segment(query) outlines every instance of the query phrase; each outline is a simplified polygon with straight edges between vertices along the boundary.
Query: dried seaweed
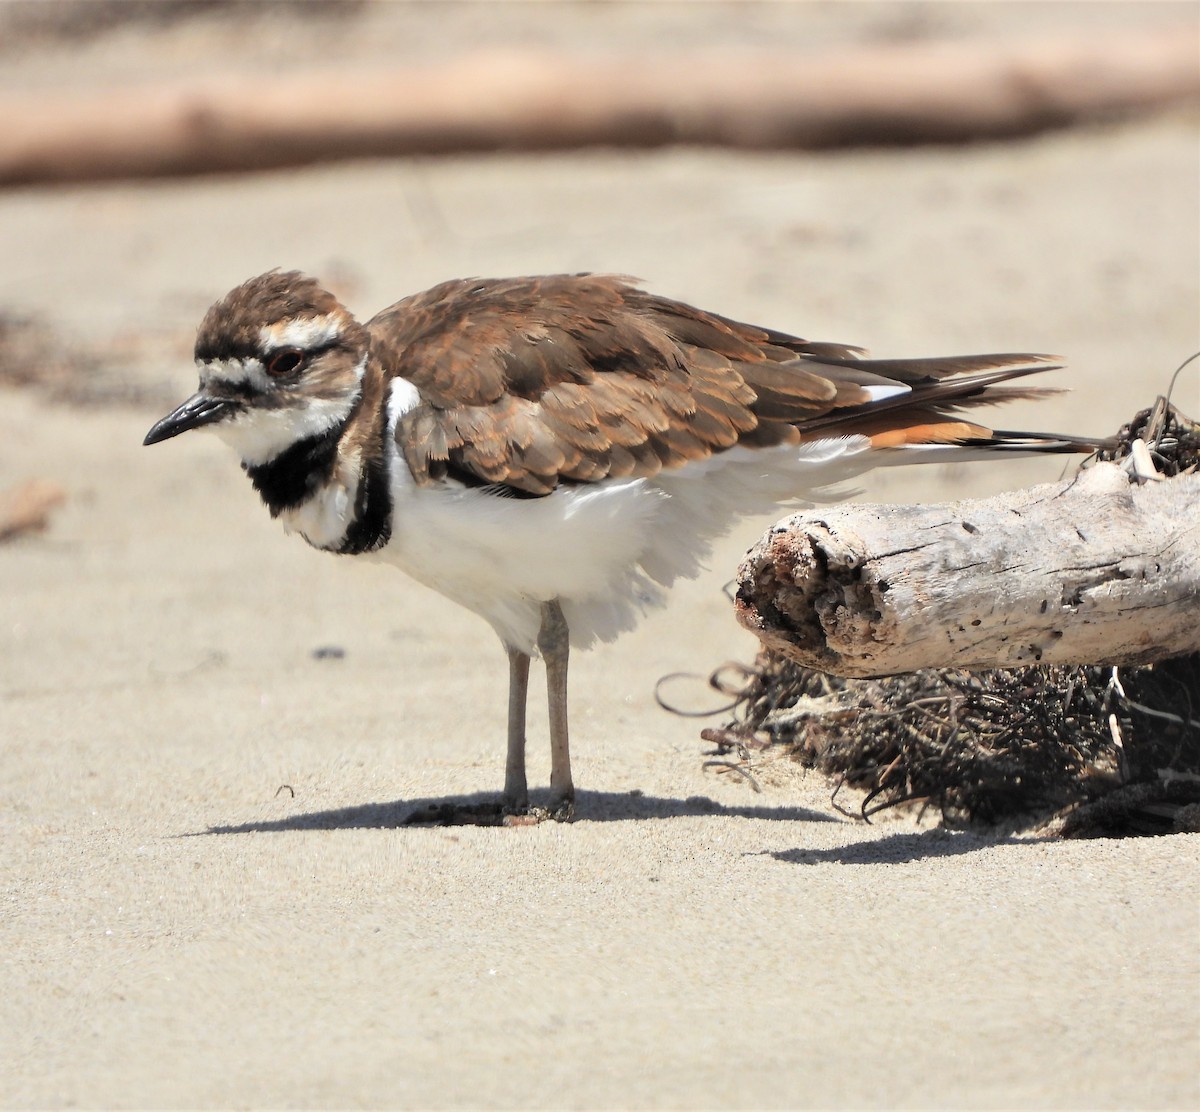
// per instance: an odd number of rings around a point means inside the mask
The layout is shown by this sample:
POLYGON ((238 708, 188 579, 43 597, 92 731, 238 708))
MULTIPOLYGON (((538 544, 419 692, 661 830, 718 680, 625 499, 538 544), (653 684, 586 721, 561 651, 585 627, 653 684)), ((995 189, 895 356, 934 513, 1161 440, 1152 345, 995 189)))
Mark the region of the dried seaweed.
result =
MULTIPOLYGON (((858 812, 864 818, 904 802, 936 807, 947 825, 999 824, 1030 826, 1134 784, 1150 785, 1162 791, 1146 792, 1128 826, 1141 822, 1147 829, 1129 832, 1163 832, 1165 824, 1142 812, 1153 805, 1200 803, 1200 656, 1183 657, 1142 668, 1039 666, 988 671, 928 670, 877 679, 845 679, 820 673, 764 651, 742 692, 731 722, 702 734, 717 745, 718 757, 734 753, 750 768, 764 751, 781 746, 798 760, 864 793, 858 812)), ((1169 831, 1174 811, 1162 816, 1169 831)))
MULTIPOLYGON (((1040 666, 985 671, 927 670, 876 679, 845 679, 817 672, 764 650, 735 686, 721 669, 709 681, 735 701, 727 724, 701 733, 718 747, 713 757, 729 762, 730 754, 748 774, 763 755, 783 752, 835 779, 834 804, 844 784, 864 792, 857 812, 864 818, 904 803, 937 808, 946 824, 1005 824, 1015 828, 1039 827, 1065 837, 1159 833, 1200 829, 1200 653, 1144 667, 1040 666)), ((1119 460, 1148 450, 1153 470, 1168 478, 1200 465, 1200 426, 1161 399, 1127 423, 1101 458, 1119 460)))
POLYGON ((1193 469, 1200 465, 1200 423, 1184 416, 1161 396, 1152 407, 1141 411, 1120 429, 1112 446, 1099 450, 1096 458, 1102 461, 1116 461, 1128 457, 1132 452, 1134 442, 1140 439, 1148 445, 1151 457, 1159 474, 1168 478, 1193 469))

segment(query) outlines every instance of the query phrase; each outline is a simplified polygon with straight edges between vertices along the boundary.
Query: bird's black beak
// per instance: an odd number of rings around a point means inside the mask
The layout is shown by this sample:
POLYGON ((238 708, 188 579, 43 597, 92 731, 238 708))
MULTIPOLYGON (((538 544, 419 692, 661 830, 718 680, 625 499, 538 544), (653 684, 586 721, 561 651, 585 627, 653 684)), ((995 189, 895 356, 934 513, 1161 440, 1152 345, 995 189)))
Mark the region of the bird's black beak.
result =
POLYGON ((144 439, 144 445, 153 445, 189 430, 220 421, 239 408, 239 403, 230 400, 214 398, 200 391, 183 403, 151 428, 144 439))

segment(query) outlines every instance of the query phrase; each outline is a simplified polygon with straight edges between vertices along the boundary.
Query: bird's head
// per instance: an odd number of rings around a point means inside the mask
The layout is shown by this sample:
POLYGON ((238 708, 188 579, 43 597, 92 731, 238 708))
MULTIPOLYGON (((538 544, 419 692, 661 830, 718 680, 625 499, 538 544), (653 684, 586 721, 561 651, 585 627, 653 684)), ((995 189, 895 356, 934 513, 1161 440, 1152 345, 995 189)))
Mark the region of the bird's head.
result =
POLYGON ((255 466, 270 461, 298 442, 321 434, 345 420, 359 397, 368 355, 368 333, 332 294, 301 273, 272 271, 241 284, 209 309, 198 331, 194 354, 200 377, 198 392, 153 426, 143 441, 149 446, 194 428, 209 427, 236 450, 245 464, 255 466))

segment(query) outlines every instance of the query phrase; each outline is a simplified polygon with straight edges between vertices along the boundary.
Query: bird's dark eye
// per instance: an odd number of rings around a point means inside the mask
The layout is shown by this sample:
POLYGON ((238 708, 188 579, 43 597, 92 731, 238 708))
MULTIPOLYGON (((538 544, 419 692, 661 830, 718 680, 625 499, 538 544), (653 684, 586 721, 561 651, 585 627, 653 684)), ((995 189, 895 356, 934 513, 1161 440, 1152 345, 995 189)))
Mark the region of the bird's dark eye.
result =
POLYGON ((306 356, 300 349, 288 347, 279 350, 271 354, 266 364, 266 370, 272 377, 285 377, 295 374, 304 364, 306 356))

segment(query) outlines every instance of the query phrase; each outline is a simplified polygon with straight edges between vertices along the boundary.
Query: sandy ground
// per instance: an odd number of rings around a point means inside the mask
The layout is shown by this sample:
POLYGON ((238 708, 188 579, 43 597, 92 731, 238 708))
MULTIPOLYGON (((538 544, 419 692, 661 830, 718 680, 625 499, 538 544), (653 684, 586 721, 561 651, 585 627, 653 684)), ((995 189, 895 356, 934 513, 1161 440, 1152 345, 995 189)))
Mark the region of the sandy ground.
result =
MULTIPOLYGON (((1200 333, 1200 223, 1196 117, 1187 115, 975 149, 773 156, 688 151, 360 164, 257 177, 0 193, 0 309, 38 314, 70 344, 95 353, 146 401, 141 406, 53 404, 35 390, 0 392, 0 487, 31 476, 58 480, 71 495, 47 534, 0 547, 0 881, 0 1103, 7 1107, 1194 1107, 1200 1103, 1200 836, 1061 844, 928 829, 899 814, 873 827, 847 821, 829 806, 827 786, 777 765, 758 794, 703 770, 699 726, 655 707, 653 680, 753 654, 720 590, 761 523, 745 523, 715 557, 713 570, 630 636, 573 664, 578 822, 519 829, 408 829, 397 822, 419 802, 498 789, 503 763, 504 658, 484 624, 386 569, 314 554, 271 522, 223 446, 197 435, 148 451, 139 444, 150 422, 193 388, 187 337, 206 305, 242 278, 279 264, 321 274, 364 313, 447 276, 589 269, 638 273, 656 290, 780 328, 900 354, 1035 348, 1068 356, 1072 394, 1005 415, 1004 423, 1107 434, 1163 387, 1200 333)), ((64 83, 111 66, 199 65, 221 28, 204 25, 73 45, 64 83)), ((1057 476, 1062 462, 1036 461, 995 468, 894 472, 868 480, 870 497, 904 500, 982 493, 1057 476)), ((431 15, 398 8, 370 13, 378 42, 425 41, 431 15)), ((874 17, 954 24, 946 9, 863 5, 847 35, 874 17)), ((1106 5, 1129 21, 1195 16, 1195 6, 1106 5)), ((535 785, 547 781, 543 717, 533 715, 530 754, 535 785)), ((32 79, 30 61, 0 56, 0 83, 32 79)), ((1184 408, 1200 409, 1195 373, 1176 395, 1184 408)), ((1075 18, 1050 4, 1031 8, 1042 22, 1075 18)), ((828 37, 837 27, 822 4, 812 26, 828 37)), ((731 23, 728 9, 712 8, 710 34, 731 23)), ((645 34, 646 10, 615 10, 645 34)))

